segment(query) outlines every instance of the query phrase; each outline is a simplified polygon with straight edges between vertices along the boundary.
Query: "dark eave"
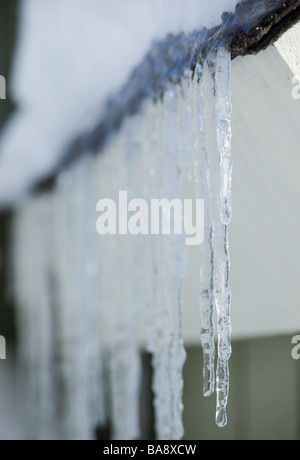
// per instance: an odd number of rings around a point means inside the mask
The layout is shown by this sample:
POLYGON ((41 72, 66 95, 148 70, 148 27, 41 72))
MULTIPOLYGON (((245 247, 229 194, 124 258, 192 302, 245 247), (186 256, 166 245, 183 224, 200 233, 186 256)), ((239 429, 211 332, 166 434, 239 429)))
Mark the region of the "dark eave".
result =
POLYGON ((233 58, 239 55, 256 54, 271 45, 285 32, 299 21, 300 17, 300 0, 292 0, 284 2, 279 2, 267 0, 260 2, 255 1, 245 2, 245 13, 241 17, 248 15, 250 16, 253 10, 259 2, 262 11, 260 17, 257 18, 257 23, 252 27, 250 31, 246 31, 242 30, 236 33, 231 42, 231 49, 233 58), (246 9, 248 9, 248 13, 246 13, 246 9))

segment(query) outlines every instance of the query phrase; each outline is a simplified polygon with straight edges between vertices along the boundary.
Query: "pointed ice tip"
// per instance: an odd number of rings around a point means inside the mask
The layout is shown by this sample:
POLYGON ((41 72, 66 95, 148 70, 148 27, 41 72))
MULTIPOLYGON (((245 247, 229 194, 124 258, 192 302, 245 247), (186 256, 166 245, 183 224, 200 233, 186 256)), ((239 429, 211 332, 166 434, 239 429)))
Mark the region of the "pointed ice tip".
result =
POLYGON ((232 219, 232 211, 227 208, 221 210, 221 221, 223 224, 228 226, 230 223, 232 219))
POLYGON ((214 384, 213 382, 209 382, 205 384, 204 383, 203 391, 203 395, 206 399, 214 394, 214 384))
POLYGON ((203 395, 206 399, 207 398, 213 395, 214 394, 214 390, 213 389, 205 390, 204 388, 203 395))
POLYGON ((223 428, 227 426, 227 417, 226 410, 224 409, 219 409, 221 410, 217 411, 216 418, 216 423, 218 427, 223 428))

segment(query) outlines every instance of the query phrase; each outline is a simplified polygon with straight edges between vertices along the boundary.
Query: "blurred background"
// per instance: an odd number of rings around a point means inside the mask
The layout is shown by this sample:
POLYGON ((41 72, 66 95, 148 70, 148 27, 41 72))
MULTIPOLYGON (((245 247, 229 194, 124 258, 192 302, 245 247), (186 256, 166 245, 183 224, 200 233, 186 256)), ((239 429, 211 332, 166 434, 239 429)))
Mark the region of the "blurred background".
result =
MULTIPOLYGON (((233 192, 234 206, 234 220, 230 230, 231 248, 233 307, 233 353, 230 363, 231 377, 230 398, 228 414, 229 424, 225 429, 216 428, 214 419, 215 398, 207 400, 202 397, 202 353, 198 339, 198 325, 189 309, 184 315, 184 327, 187 347, 187 359, 184 369, 184 415, 185 439, 226 440, 293 440, 300 439, 300 362, 292 359, 292 337, 300 332, 299 311, 299 243, 297 237, 300 229, 298 177, 294 177, 294 172, 299 170, 299 120, 300 102, 291 98, 292 70, 280 58, 283 54, 283 45, 277 49, 273 47, 260 55, 236 59, 233 63, 233 152, 235 164, 233 192)), ((7 361, 0 361, 0 439, 19 439, 23 437, 24 413, 17 356, 18 336, 16 330, 16 310, 9 288, 10 261, 9 256, 11 210, 0 213, 0 334, 7 339, 7 361)), ((0 75, 5 76, 8 84, 7 99, 0 102, 0 131, 16 107, 9 91, 13 56, 18 34, 18 0, 2 0, 0 4, 0 75)), ((151 400, 151 364, 149 355, 144 353, 143 361, 144 371, 142 396, 143 404, 143 438, 152 439, 154 434, 151 400)), ((196 254, 190 254, 191 262, 184 296, 189 304, 197 305, 197 292, 190 287, 197 282, 197 267, 196 254)), ((98 433, 99 438, 105 439, 110 434, 108 429, 98 433)))

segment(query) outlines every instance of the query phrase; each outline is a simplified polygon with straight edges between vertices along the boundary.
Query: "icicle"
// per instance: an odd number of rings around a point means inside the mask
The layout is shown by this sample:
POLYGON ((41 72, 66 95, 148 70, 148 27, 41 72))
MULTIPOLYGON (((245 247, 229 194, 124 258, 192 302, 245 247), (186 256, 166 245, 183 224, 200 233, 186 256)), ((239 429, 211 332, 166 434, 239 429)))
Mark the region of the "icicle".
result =
POLYGON ((200 248, 200 258, 201 262, 200 275, 200 298, 199 302, 202 326, 201 331, 201 340, 203 351, 203 357, 204 361, 203 368, 203 393, 206 398, 214 393, 215 381, 214 361, 215 355, 214 332, 214 315, 213 292, 213 262, 212 239, 212 225, 209 207, 209 195, 210 181, 206 143, 207 141, 204 114, 204 96, 202 88, 204 71, 203 64, 198 63, 196 67, 192 84, 193 85, 192 98, 191 104, 193 109, 193 120, 194 152, 193 159, 195 192, 196 198, 204 198, 205 215, 204 241, 200 248))
MULTIPOLYGON (((228 163, 224 162, 224 151, 228 157, 230 133, 225 135, 224 120, 224 101, 223 97, 230 81, 230 75, 228 67, 228 59, 223 60, 223 55, 228 52, 222 49, 212 52, 208 59, 210 74, 212 79, 211 86, 206 90, 209 98, 209 105, 215 112, 206 114, 208 129, 208 144, 210 176, 210 214, 212 218, 213 241, 214 281, 213 289, 214 295, 214 302, 218 318, 218 350, 217 373, 217 399, 216 422, 221 428, 227 424, 226 410, 229 390, 229 368, 228 363, 231 353, 231 323, 230 318, 231 296, 229 288, 229 272, 228 231, 227 226, 221 220, 222 208, 231 213, 229 206, 229 192, 224 196, 225 182, 223 178, 224 170, 228 174, 228 163), (227 65, 224 68, 224 61, 227 65)), ((227 116, 226 127, 231 126, 227 116)), ((229 99, 225 99, 227 104, 229 99)))
MULTIPOLYGON (((141 255, 141 236, 129 234, 125 243, 125 251, 124 264, 122 273, 124 282, 124 290, 127 294, 127 307, 125 313, 128 324, 128 331, 129 353, 126 362, 131 364, 128 373, 128 384, 127 393, 124 397, 128 399, 128 410, 123 422, 129 427, 127 429, 130 434, 130 439, 137 439, 141 436, 140 425, 140 394, 141 372, 139 337, 138 331, 140 324, 140 311, 142 307, 142 294, 141 289, 142 283, 141 278, 143 275, 141 271, 136 269, 141 265, 140 257, 141 255), (126 269, 127 271, 127 278, 123 276, 126 269)), ((125 173, 124 182, 128 191, 128 201, 132 200, 140 196, 139 189, 141 172, 139 167, 141 160, 141 145, 142 147, 140 115, 132 118, 126 130, 125 147, 123 154, 123 167, 121 160, 120 167, 125 173)), ((122 183, 119 179, 118 184, 122 183)))
MULTIPOLYGON (((182 236, 176 235, 169 235, 165 236, 159 235, 155 241, 156 283, 156 304, 157 308, 156 323, 156 337, 153 355, 153 363, 154 371, 153 388, 155 399, 156 430, 158 439, 180 439, 183 435, 182 412, 183 408, 182 401, 183 384, 182 371, 186 356, 183 344, 181 324, 181 290, 183 278, 185 271, 185 248, 182 236)), ((178 154, 178 128, 179 118, 177 114, 180 104, 177 98, 177 86, 172 86, 165 92, 163 102, 159 101, 156 106, 159 111, 158 126, 160 150, 157 154, 158 168, 156 191, 160 198, 168 198, 181 197, 182 193, 181 186, 181 167, 183 160, 178 154)))
POLYGON ((222 223, 220 227, 222 238, 218 244, 220 253, 219 268, 222 271, 216 277, 215 292, 216 290, 216 303, 218 318, 218 335, 219 339, 218 350, 217 379, 217 409, 216 420, 218 425, 223 428, 227 423, 227 417, 226 412, 229 390, 229 374, 228 361, 231 355, 231 321, 230 317, 231 303, 231 293, 229 287, 229 275, 230 265, 228 237, 228 225, 231 219, 231 181, 232 169, 231 146, 231 103, 230 94, 231 72, 231 54, 225 47, 219 47, 217 55, 216 84, 216 105, 218 129, 218 144, 220 159, 220 215, 222 223))
MULTIPOLYGON (((168 335, 168 327, 166 310, 165 291, 167 283, 167 273, 164 266, 166 249, 165 242, 165 238, 161 236, 152 236, 153 245, 155 282, 154 287, 154 296, 153 301, 155 304, 156 315, 154 319, 155 323, 155 337, 153 343, 154 347, 153 352, 152 364, 153 368, 153 379, 152 386, 154 397, 155 421, 156 437, 161 440, 165 440, 170 439, 170 428, 171 424, 170 405, 169 378, 167 370, 168 368, 168 343, 166 342, 168 335)), ((155 176, 155 185, 156 193, 158 197, 162 196, 164 184, 163 180, 164 176, 163 166, 159 167, 159 156, 161 157, 161 161, 165 162, 165 141, 163 128, 165 121, 165 115, 162 101, 158 100, 156 104, 156 128, 154 132, 156 140, 157 150, 153 151, 156 161, 157 168, 155 176)))
POLYGON ((18 317, 20 344, 19 348, 21 364, 25 371, 21 381, 26 383, 21 388, 27 395, 26 400, 28 404, 26 408, 26 434, 32 439, 39 439, 43 440, 54 439, 57 434, 55 423, 55 407, 53 403, 55 399, 55 379, 53 371, 54 355, 53 316, 52 293, 48 275, 50 268, 51 238, 51 227, 47 224, 51 218, 51 196, 46 195, 41 196, 27 200, 17 212, 14 222, 13 261, 15 284, 15 288, 18 310, 18 317))
POLYGON ((232 215, 231 183, 232 175, 231 135, 231 113, 232 109, 230 92, 231 76, 231 53, 224 47, 219 47, 217 55, 216 84, 216 90, 217 130, 217 137, 220 156, 221 198, 221 220, 224 225, 229 225, 232 215))
POLYGON ((102 338, 101 330, 103 314, 103 307, 100 302, 101 294, 101 270, 99 254, 97 250, 99 246, 99 236, 95 230, 95 204, 98 198, 97 185, 97 178, 95 174, 95 159, 87 153, 79 167, 77 184, 76 182, 77 193, 82 196, 83 202, 82 215, 77 216, 83 224, 80 244, 82 248, 82 287, 83 299, 82 308, 84 312, 84 369, 81 370, 86 373, 87 387, 87 409, 92 437, 97 426, 104 426, 107 420, 107 410, 105 401, 106 397, 105 392, 104 365, 105 360, 104 345, 102 338))
POLYGON ((85 210, 85 195, 83 186, 87 180, 82 169, 84 165, 78 163, 69 171, 64 171, 59 177, 54 196, 54 241, 53 245, 54 283, 54 289, 56 293, 56 338, 58 349, 57 361, 59 386, 64 390, 60 396, 60 426, 62 439, 77 440, 88 440, 94 438, 93 427, 91 423, 89 400, 88 366, 90 362, 87 357, 89 313, 85 309, 84 289, 85 251, 85 234, 84 229, 86 224, 84 220, 85 210))
POLYGON ((190 160, 193 158, 194 141, 193 143, 193 132, 192 125, 193 121, 192 116, 193 108, 191 103, 192 89, 191 81, 192 77, 192 70, 186 70, 178 87, 178 149, 180 161, 180 169, 183 178, 191 182, 192 178, 191 170, 192 172, 193 161, 190 160))
MULTIPOLYGON (((160 148, 157 134, 159 130, 158 119, 156 112, 158 105, 150 99, 145 106, 143 115, 144 121, 140 139, 147 139, 147 142, 142 145, 142 150, 141 155, 143 159, 143 163, 141 166, 141 171, 144 171, 142 190, 142 195, 147 202, 151 204, 151 200, 157 192, 157 177, 159 177, 159 170, 157 160, 158 152, 160 148)), ((155 239, 151 234, 147 236, 145 244, 145 252, 146 275, 144 280, 145 284, 144 290, 147 294, 146 301, 147 342, 146 346, 148 353, 154 353, 155 347, 156 331, 157 308, 155 283, 157 270, 156 267, 155 253, 156 249, 155 243, 155 239)))
MULTIPOLYGON (((106 360, 107 382, 108 390, 107 394, 109 417, 112 430, 112 438, 117 439, 122 437, 122 427, 124 420, 124 416, 122 410, 122 398, 124 397, 123 376, 118 376, 118 363, 116 353, 119 345, 118 330, 116 323, 119 319, 118 317, 119 293, 118 251, 118 241, 114 235, 106 235, 102 237, 98 235, 98 245, 99 251, 97 255, 101 264, 100 279, 99 305, 101 305, 102 311, 98 324, 99 330, 106 360)), ((116 171, 114 162, 116 162, 115 153, 118 149, 117 139, 106 146, 105 151, 99 154, 96 159, 95 171, 97 190, 97 200, 105 198, 109 198, 117 200, 116 192, 111 188, 115 178, 114 174, 116 171)), ((128 433, 124 433, 124 438, 128 438, 128 433)), ((126 424, 123 428, 126 431, 126 424)))
MULTIPOLYGON (((126 234, 120 235, 107 235, 99 237, 102 255, 102 259, 105 263, 103 270, 103 285, 105 290, 103 300, 105 306, 108 324, 108 343, 111 416, 113 433, 111 438, 116 439, 130 440, 140 438, 139 407, 140 365, 138 336, 139 302, 140 297, 137 267, 139 265, 136 254, 136 237, 126 234)), ((102 198, 111 198, 118 204, 120 190, 128 191, 128 202, 132 199, 135 192, 133 175, 138 174, 134 161, 134 139, 133 135, 135 124, 135 119, 129 119, 124 125, 116 138, 106 150, 103 160, 99 157, 99 173, 104 180, 99 182, 102 198)), ((127 228, 127 222, 122 222, 123 227, 127 228)))
MULTIPOLYGON (((183 235, 171 235, 168 240, 169 254, 169 260, 170 286, 169 290, 170 302, 169 320, 171 324, 169 343, 169 370, 171 385, 172 423, 171 428, 171 439, 181 439, 184 434, 184 429, 182 421, 183 403, 182 405, 183 385, 183 381, 182 372, 186 357, 186 352, 184 347, 182 334, 181 293, 183 281, 186 269, 186 255, 183 235)), ((164 98, 165 112, 167 157, 167 170, 169 175, 167 195, 171 198, 182 197, 182 173, 181 168, 185 163, 184 159, 186 155, 178 150, 179 144, 180 118, 179 114, 180 106, 180 102, 178 99, 178 88, 173 85, 165 94, 164 98)))

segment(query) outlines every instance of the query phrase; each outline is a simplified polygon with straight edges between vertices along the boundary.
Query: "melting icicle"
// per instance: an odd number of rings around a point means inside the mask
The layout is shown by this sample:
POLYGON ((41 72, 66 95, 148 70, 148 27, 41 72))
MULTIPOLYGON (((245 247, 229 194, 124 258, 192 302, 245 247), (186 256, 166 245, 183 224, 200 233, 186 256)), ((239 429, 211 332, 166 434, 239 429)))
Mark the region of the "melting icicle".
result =
MULTIPOLYGON (((157 154, 160 149, 158 135, 159 127, 156 112, 158 104, 151 100, 145 107, 144 118, 141 135, 141 139, 147 139, 146 145, 143 145, 141 154, 143 161, 140 171, 144 171, 142 188, 142 195, 149 204, 157 192, 156 182, 159 175, 159 170, 157 162, 157 154)), ((147 351, 153 355, 156 347, 156 327, 158 310, 156 298, 157 292, 154 288, 155 284, 157 271, 156 266, 156 250, 155 239, 151 234, 146 238, 145 259, 147 274, 145 278, 145 291, 148 294, 146 300, 147 304, 146 308, 147 334, 147 351)))
MULTIPOLYGON (((156 306, 156 335, 154 343, 153 360, 154 375, 153 384, 157 439, 181 439, 184 432, 182 421, 183 406, 182 402, 183 384, 182 371, 186 356, 183 343, 181 321, 181 291, 185 268, 185 251, 183 239, 180 235, 153 236, 155 266, 156 274, 154 287, 156 294, 155 300, 156 306)), ((159 150, 155 152, 157 168, 156 181, 156 194, 161 198, 173 198, 182 195, 181 173, 182 159, 178 154, 178 130, 179 118, 178 113, 180 102, 177 97, 178 92, 176 86, 169 88, 162 101, 157 101, 157 109, 159 113, 157 120, 157 133, 159 150)))
POLYGON ((85 181, 84 164, 79 163, 74 166, 72 170, 64 172, 60 175, 54 195, 54 235, 53 254, 55 270, 54 288, 56 293, 56 339, 58 350, 57 362, 58 374, 58 386, 63 389, 62 395, 59 392, 60 427, 62 439, 77 440, 88 440, 94 438, 93 427, 90 416, 89 397, 90 382, 88 377, 90 360, 88 359, 87 350, 89 342, 89 318, 93 316, 85 309, 84 289, 85 249, 85 222, 84 218, 85 210, 85 181))
POLYGON ((216 71, 216 100, 217 122, 217 138, 220 157, 220 168, 221 188, 220 192, 221 196, 221 220, 224 225, 228 225, 231 221, 232 213, 231 185, 232 173, 231 137, 231 113, 232 109, 230 92, 231 76, 231 53, 224 47, 220 47, 217 54, 216 71))
MULTIPOLYGON (((156 434, 157 438, 161 440, 170 439, 171 435, 170 431, 171 421, 169 377, 167 369, 168 369, 168 313, 165 295, 168 281, 167 277, 168 273, 165 269, 166 257, 166 244, 165 237, 160 236, 153 240, 154 246, 155 289, 156 317, 154 319, 156 326, 152 364, 153 368, 153 381, 152 385, 154 396, 155 420, 156 434)), ((165 123, 165 115, 162 101, 158 100, 157 105, 156 130, 155 134, 159 148, 155 153, 157 165, 159 165, 157 155, 161 154, 161 161, 166 162, 165 140, 163 128, 165 123)), ((158 168, 156 176, 156 192, 159 196, 164 191, 163 168, 158 168)))
POLYGON ((95 160, 87 153, 80 166, 79 171, 79 175, 77 183, 78 193, 82 196, 83 202, 82 214, 78 216, 80 221, 84 223, 81 234, 81 241, 77 241, 82 248, 82 292, 83 296, 82 305, 84 312, 84 320, 83 324, 85 328, 84 337, 85 335, 84 347, 85 351, 84 362, 87 384, 87 407, 91 433, 91 437, 94 437, 93 432, 96 426, 105 426, 107 418, 107 410, 105 400, 105 386, 104 369, 105 361, 104 344, 102 338, 102 334, 98 334, 103 320, 103 307, 100 303, 101 291, 100 260, 98 251, 99 243, 98 235, 95 231, 95 213, 94 204, 97 198, 97 193, 95 173, 95 160))
POLYGON ((230 53, 224 48, 212 52, 208 59, 210 74, 212 79, 211 86, 207 91, 207 95, 210 96, 210 108, 214 112, 207 115, 209 130, 209 140, 208 144, 210 175, 210 213, 212 217, 213 240, 214 281, 213 285, 214 301, 218 319, 218 350, 217 373, 217 399, 216 422, 218 426, 223 427, 227 424, 226 410, 229 391, 229 368, 228 363, 231 353, 231 323, 230 318, 231 296, 229 288, 229 272, 230 264, 228 246, 228 228, 221 218, 225 211, 228 220, 231 213, 230 206, 230 184, 231 180, 229 164, 226 160, 231 157, 229 153, 230 145, 230 111, 228 106, 230 75, 230 53))
MULTIPOLYGON (((181 293, 182 285, 185 274, 185 255, 184 240, 182 235, 171 235, 168 241, 168 246, 169 254, 167 264, 170 279, 169 296, 170 300, 169 313, 170 334, 168 347, 169 349, 169 369, 171 404, 171 439, 177 440, 182 438, 184 434, 184 429, 182 421, 183 406, 182 402, 183 384, 182 371, 186 356, 185 349, 183 343, 181 317, 181 293)), ((167 169, 169 174, 167 195, 174 198, 182 196, 182 173, 180 168, 183 163, 182 158, 178 155, 179 110, 178 92, 175 86, 166 91, 164 98, 165 110, 166 147, 167 145, 166 157, 168 162, 167 169)))
POLYGON ((219 247, 220 253, 219 269, 223 271, 216 276, 217 281, 215 286, 216 294, 216 303, 218 318, 218 335, 219 339, 218 350, 217 379, 217 407, 216 420, 218 425, 223 428, 227 423, 227 417, 226 412, 229 390, 229 372, 228 361, 231 355, 231 321, 230 317, 231 303, 231 293, 229 287, 229 275, 230 265, 228 235, 228 225, 230 222, 232 213, 231 206, 231 181, 232 169, 231 146, 231 101, 230 94, 231 72, 231 54, 225 47, 219 47, 217 55, 216 84, 216 104, 218 131, 217 135, 220 160, 220 217, 223 225, 219 226, 224 230, 220 234, 223 240, 219 247))
POLYGON ((192 72, 188 69, 184 74, 178 87, 178 124, 179 122, 178 131, 178 148, 180 159, 180 168, 183 178, 191 182, 192 178, 191 172, 192 168, 191 159, 193 155, 193 146, 194 148, 192 122, 193 124, 192 115, 193 109, 191 101, 191 84, 192 72))
MULTIPOLYGON (((102 301, 105 305, 107 321, 107 341, 109 360, 110 404, 111 408, 112 438, 118 440, 128 440, 140 438, 139 405, 140 367, 138 336, 139 301, 140 297, 138 275, 136 268, 138 264, 135 237, 130 235, 106 235, 100 238, 101 252, 101 259, 106 262, 102 273, 104 292, 102 301)), ((104 177, 99 186, 102 198, 108 197, 118 203, 120 190, 128 190, 128 201, 135 192, 133 175, 137 172, 132 166, 134 151, 134 139, 131 135, 134 128, 134 118, 125 123, 117 138, 108 146, 104 158, 99 158, 99 173, 105 171, 104 177)), ((126 231, 127 223, 124 219, 122 224, 126 231)))
MULTIPOLYGON (((124 266, 121 272, 124 282, 124 291, 126 294, 126 310, 122 313, 127 316, 128 328, 128 332, 129 352, 126 360, 126 364, 130 363, 130 368, 128 371, 128 396, 124 396, 128 399, 128 410, 123 421, 128 427, 129 439, 137 439, 141 436, 140 421, 140 376, 141 372, 140 353, 138 339, 138 332, 140 321, 140 310, 142 307, 142 300, 141 283, 142 272, 136 268, 140 265, 140 256, 141 252, 140 243, 140 236, 136 235, 128 235, 124 248, 125 252, 123 260, 124 266), (124 277, 124 271, 128 270, 127 277, 124 277)), ((125 162, 122 169, 122 161, 120 167, 125 173, 124 181, 129 193, 128 198, 130 201, 140 195, 139 188, 140 183, 138 179, 140 175, 139 166, 141 158, 140 117, 133 117, 126 131, 126 146, 123 153, 123 161, 125 162)), ((119 185, 123 181, 118 181, 119 185)))
POLYGON ((199 302, 202 326, 201 331, 201 340, 203 351, 204 364, 203 365, 203 393, 206 398, 214 393, 215 379, 214 361, 215 355, 214 332, 214 314, 213 291, 213 262, 212 239, 212 226, 209 207, 209 192, 210 180, 207 150, 206 144, 207 140, 204 113, 204 96, 202 88, 204 67, 199 62, 196 67, 192 84, 192 98, 191 102, 193 113, 194 152, 193 159, 195 191, 196 198, 204 198, 205 212, 205 217, 204 240, 200 248, 200 258, 201 262, 200 275, 200 298, 199 302))
POLYGON ((51 287, 47 275, 50 269, 51 233, 48 222, 51 217, 51 196, 43 195, 26 201, 18 212, 14 222, 14 271, 16 295, 18 308, 18 319, 20 335, 20 352, 24 369, 25 385, 21 385, 26 394, 26 434, 32 439, 54 439, 57 435, 55 423, 55 408, 53 404, 55 397, 55 378, 53 372, 54 352, 55 346, 53 334, 54 330, 51 287))

